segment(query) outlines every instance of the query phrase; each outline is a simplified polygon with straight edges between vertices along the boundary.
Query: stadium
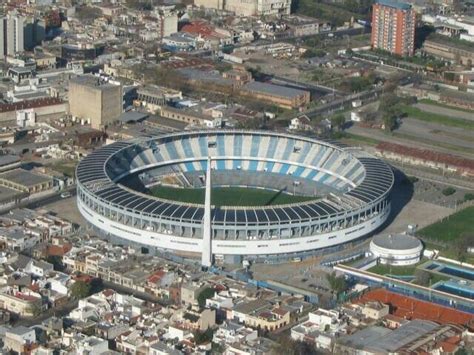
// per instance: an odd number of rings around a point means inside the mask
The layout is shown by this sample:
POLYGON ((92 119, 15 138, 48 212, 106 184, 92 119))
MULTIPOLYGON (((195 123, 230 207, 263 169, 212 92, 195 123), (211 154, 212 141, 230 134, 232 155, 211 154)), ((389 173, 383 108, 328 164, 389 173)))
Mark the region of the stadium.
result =
POLYGON ((210 265, 213 261, 238 262, 244 259, 256 261, 283 260, 339 250, 351 242, 373 234, 388 218, 390 211, 390 194, 394 180, 393 172, 388 165, 358 149, 301 136, 263 131, 233 130, 205 130, 183 132, 116 142, 96 150, 79 163, 76 171, 78 208, 90 225, 103 235, 146 247, 157 252, 180 255, 201 256, 203 265, 210 265))

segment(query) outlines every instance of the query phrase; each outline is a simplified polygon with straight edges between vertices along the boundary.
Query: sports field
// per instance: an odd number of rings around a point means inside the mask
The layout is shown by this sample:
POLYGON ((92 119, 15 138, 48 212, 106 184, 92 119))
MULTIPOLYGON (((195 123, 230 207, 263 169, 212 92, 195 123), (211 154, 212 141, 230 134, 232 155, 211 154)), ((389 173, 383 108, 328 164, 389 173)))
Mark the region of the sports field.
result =
POLYGON ((463 209, 447 217, 442 221, 435 223, 424 228, 419 231, 418 234, 425 238, 430 238, 449 243, 453 242, 465 233, 473 233, 474 210, 474 206, 463 209))
MULTIPOLYGON (((211 196, 212 204, 218 206, 263 206, 294 203, 315 199, 315 197, 305 196, 294 196, 281 191, 272 191, 253 188, 227 187, 223 188, 217 187, 212 189, 211 196)), ((181 188, 177 188, 162 186, 155 186, 149 190, 153 196, 170 200, 200 204, 204 203, 205 193, 204 189, 181 188)))

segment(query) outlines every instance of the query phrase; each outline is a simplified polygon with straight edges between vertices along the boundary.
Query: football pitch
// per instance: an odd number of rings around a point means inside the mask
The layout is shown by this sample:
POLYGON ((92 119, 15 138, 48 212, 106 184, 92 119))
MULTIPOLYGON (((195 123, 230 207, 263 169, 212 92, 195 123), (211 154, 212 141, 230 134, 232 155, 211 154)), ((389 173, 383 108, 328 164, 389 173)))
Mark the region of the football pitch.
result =
MULTIPOLYGON (((316 199, 316 197, 308 196, 297 196, 291 195, 283 191, 273 191, 255 188, 233 187, 214 187, 211 193, 211 204, 218 206, 264 206, 295 203, 316 199)), ((165 186, 155 186, 150 189, 151 194, 156 197, 175 201, 199 204, 203 204, 205 197, 205 189, 201 188, 177 188, 165 186)))
POLYGON ((467 233, 472 233, 473 229, 474 213, 474 205, 461 210, 453 214, 441 221, 437 222, 422 229, 417 233, 426 238, 430 238, 449 243, 456 243, 456 239, 467 233))

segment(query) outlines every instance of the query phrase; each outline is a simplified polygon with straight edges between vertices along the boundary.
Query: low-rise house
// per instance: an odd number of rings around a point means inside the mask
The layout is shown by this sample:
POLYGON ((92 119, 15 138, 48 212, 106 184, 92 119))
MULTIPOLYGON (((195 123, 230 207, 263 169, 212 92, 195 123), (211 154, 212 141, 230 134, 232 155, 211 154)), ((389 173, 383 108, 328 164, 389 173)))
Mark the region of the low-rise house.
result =
POLYGON ((47 262, 39 260, 31 259, 30 260, 24 270, 28 273, 40 278, 48 276, 50 273, 54 271, 54 266, 51 264, 47 262))
POLYGON ((219 326, 214 333, 213 338, 213 342, 222 346, 226 344, 242 343, 244 342, 256 340, 258 336, 257 330, 252 329, 240 324, 230 321, 228 321, 219 326))
POLYGON ((5 333, 4 348, 7 351, 19 354, 27 354, 33 349, 36 342, 36 337, 35 330, 33 329, 22 326, 18 326, 10 329, 5 333))
POLYGON ((310 118, 305 115, 301 115, 303 116, 296 117, 292 119, 288 128, 291 130, 300 131, 308 131, 312 130, 313 127, 312 127, 310 118))
POLYGON ((238 320, 246 325, 256 329, 260 329, 270 331, 274 331, 289 324, 290 322, 290 311, 278 306, 272 304, 268 301, 264 299, 256 299, 258 300, 247 302, 243 302, 234 306, 232 311, 233 315, 233 318, 238 320))
POLYGON ((43 308, 42 304, 42 298, 40 294, 32 292, 15 290, 15 288, 8 288, 4 291, 0 292, 0 308, 7 310, 20 316, 27 317, 32 317, 37 315, 41 312, 43 308))
POLYGON ((376 301, 372 302, 368 302, 363 305, 361 311, 364 316, 370 319, 377 320, 379 320, 383 318, 389 314, 389 305, 376 301))
POLYGON ((94 336, 87 336, 80 340, 75 342, 73 347, 75 351, 73 353, 80 354, 95 354, 99 355, 108 353, 109 350, 108 341, 94 336))
POLYGON ((186 329, 204 331, 211 327, 215 326, 216 316, 216 310, 205 309, 201 311, 191 311, 193 310, 183 312, 183 313, 177 322, 181 325, 180 326, 186 329))
POLYGON ((21 251, 32 248, 40 242, 40 236, 34 234, 27 230, 19 226, 15 226, 10 228, 0 228, 0 241, 10 250, 17 251, 21 251))
POLYGON ((201 283, 189 282, 191 283, 183 284, 181 287, 181 301, 183 305, 197 305, 198 303, 198 297, 201 292, 206 288, 209 287, 205 284, 201 283))

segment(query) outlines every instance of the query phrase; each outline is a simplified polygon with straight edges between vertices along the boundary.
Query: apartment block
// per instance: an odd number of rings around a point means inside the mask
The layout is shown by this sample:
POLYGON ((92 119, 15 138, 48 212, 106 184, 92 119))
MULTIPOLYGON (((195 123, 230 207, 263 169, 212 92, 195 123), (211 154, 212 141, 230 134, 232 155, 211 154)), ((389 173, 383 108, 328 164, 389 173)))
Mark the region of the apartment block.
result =
POLYGON ((381 49, 402 56, 412 56, 414 52, 415 25, 416 25, 415 13, 410 4, 398 2, 391 0, 380 0, 373 5, 372 26, 371 44, 373 48, 381 49))

